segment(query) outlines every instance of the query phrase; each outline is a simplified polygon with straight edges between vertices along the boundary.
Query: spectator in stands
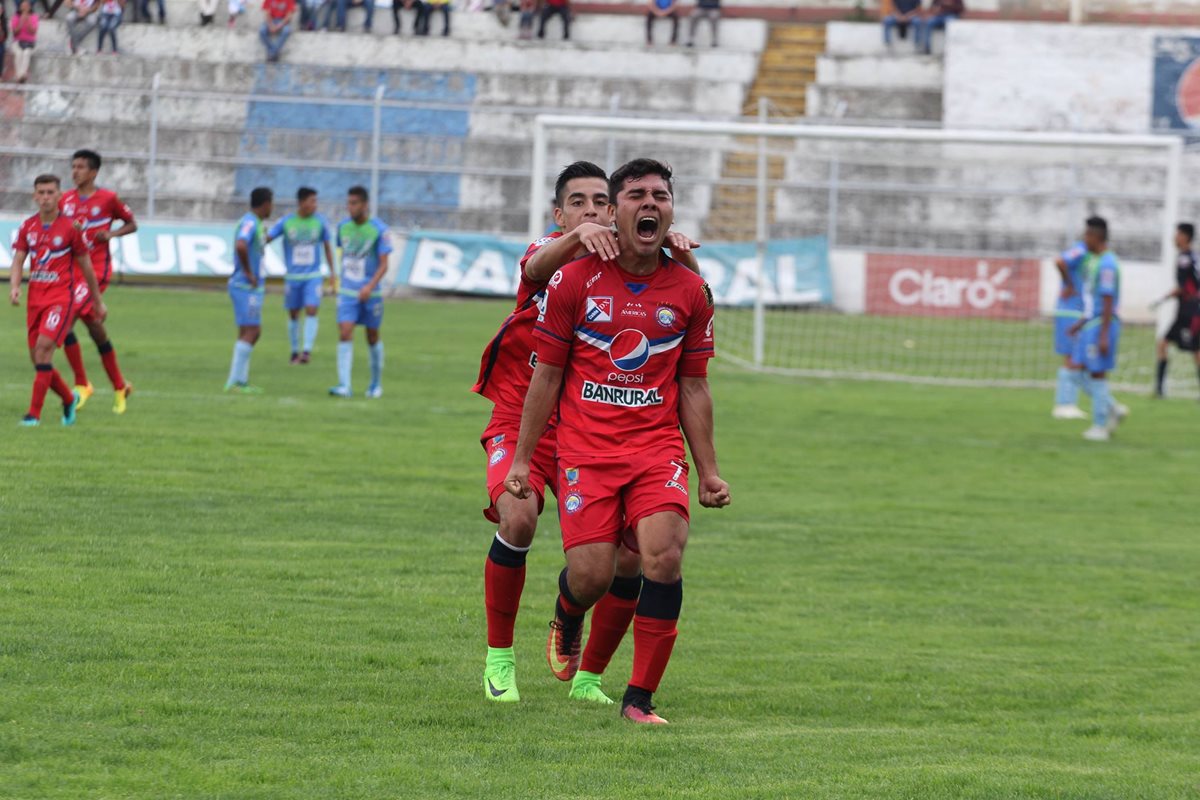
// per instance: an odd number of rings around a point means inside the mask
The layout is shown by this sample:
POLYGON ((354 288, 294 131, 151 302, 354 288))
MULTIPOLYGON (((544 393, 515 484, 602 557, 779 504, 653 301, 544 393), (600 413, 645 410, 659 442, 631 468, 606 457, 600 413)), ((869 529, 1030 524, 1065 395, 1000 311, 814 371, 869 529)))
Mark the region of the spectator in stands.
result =
POLYGON ((693 10, 690 16, 689 39, 687 43, 687 47, 694 47, 697 29, 701 20, 709 20, 711 29, 711 46, 715 48, 718 44, 718 29, 721 13, 720 0, 698 0, 697 5, 693 10))
POLYGON ((43 7, 46 13, 44 17, 51 20, 64 1, 62 0, 42 0, 43 7))
POLYGON ((649 7, 646 17, 646 45, 653 46, 653 31, 656 20, 662 18, 669 18, 671 22, 671 45, 676 45, 678 40, 679 23, 678 0, 649 0, 649 7))
POLYGON ((266 48, 268 62, 275 62, 279 61, 282 49, 291 32, 290 23, 295 11, 295 0, 264 0, 263 8, 266 18, 260 29, 260 38, 266 48))
POLYGON ((14 53, 14 76, 18 83, 25 83, 28 78, 33 52, 35 48, 39 23, 39 16, 34 13, 31 0, 21 0, 17 16, 12 20, 11 27, 14 42, 17 48, 14 53))
POLYGON ((543 0, 543 4, 537 37, 544 40, 548 21, 554 16, 560 16, 562 20, 564 40, 570 40, 571 9, 568 0, 543 0))
MULTIPOLYGON (((144 21, 149 22, 153 19, 150 7, 150 0, 141 0, 141 16, 144 21)), ((164 0, 157 0, 158 20, 160 24, 165 24, 166 13, 164 0)))
POLYGON ((892 29, 897 29, 901 39, 907 38, 908 29, 911 24, 914 28, 914 41, 919 43, 916 31, 921 23, 922 11, 922 0, 892 0, 891 6, 891 13, 886 14, 882 20, 884 44, 891 50, 892 46, 892 29))
POLYGON ((0 81, 3 81, 6 65, 5 61, 6 55, 6 49, 9 32, 8 18, 3 0, 0 0, 0 81))
MULTIPOLYGON (((336 10, 336 29, 340 31, 346 31, 348 8, 360 6, 364 8, 366 16, 364 26, 364 31, 370 32, 373 24, 374 0, 334 0, 333 6, 336 10)), ((327 11, 326 21, 330 15, 327 11)))
POLYGON ((202 27, 210 25, 214 23, 219 0, 198 0, 200 23, 202 27))
POLYGON ((533 27, 536 16, 537 8, 537 0, 520 0, 519 5, 519 31, 518 38, 522 40, 529 40, 533 38, 533 27))
POLYGON ((99 39, 97 53, 102 53, 106 36, 111 38, 113 54, 119 54, 116 32, 121 23, 124 8, 125 0, 103 0, 100 8, 99 27, 99 39))
POLYGON ((67 45, 68 52, 73 55, 77 53, 78 46, 88 34, 95 30, 98 24, 99 0, 73 0, 72 6, 68 12, 66 19, 67 45))
POLYGON ((300 22, 300 26, 301 30, 312 31, 316 29, 317 25, 317 20, 322 4, 321 0, 299 0, 300 22))
POLYGON ((392 12, 394 27, 393 33, 399 36, 402 32, 402 10, 411 10, 415 11, 412 30, 414 35, 428 35, 428 5, 421 0, 393 0, 392 12))
POLYGON ((928 55, 932 50, 932 34, 938 29, 944 30, 948 22, 960 18, 965 11, 965 6, 963 0, 933 0, 929 13, 914 24, 914 34, 915 44, 918 49, 928 55))
POLYGON ((237 18, 245 13, 245 0, 228 0, 228 10, 229 12, 228 27, 232 28, 235 26, 237 18))
POLYGON ((423 0, 424 10, 423 35, 429 35, 432 15, 435 11, 441 14, 443 19, 442 36, 447 38, 450 34, 450 22, 451 0, 423 0))

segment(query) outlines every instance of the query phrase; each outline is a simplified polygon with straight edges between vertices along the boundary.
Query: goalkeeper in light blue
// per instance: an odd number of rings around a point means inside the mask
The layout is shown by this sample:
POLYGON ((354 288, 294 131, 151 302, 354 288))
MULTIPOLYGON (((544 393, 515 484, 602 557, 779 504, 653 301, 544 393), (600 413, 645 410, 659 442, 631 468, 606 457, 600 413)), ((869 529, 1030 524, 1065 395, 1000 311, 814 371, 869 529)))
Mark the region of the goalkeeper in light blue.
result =
POLYGON ((1078 407, 1078 388, 1077 373, 1081 366, 1072 361, 1075 348, 1075 336, 1069 331, 1082 318, 1084 309, 1083 282, 1084 271, 1090 257, 1086 243, 1081 239, 1059 255, 1055 262, 1061 277, 1062 284, 1055 311, 1054 336, 1055 353, 1063 357, 1063 363, 1058 367, 1055 402, 1052 415, 1056 419, 1087 419, 1086 413, 1078 407))
POLYGON ((289 316, 288 328, 292 364, 308 364, 318 331, 318 315, 322 292, 321 255, 323 251, 332 276, 333 258, 330 243, 330 224, 327 218, 317 212, 317 191, 303 186, 297 193, 298 209, 275 223, 267 232, 267 242, 282 237, 286 269, 284 306, 289 316), (305 312, 302 342, 300 316, 302 308, 305 312))
POLYGON ((1075 336, 1075 347, 1071 360, 1081 368, 1075 374, 1092 401, 1092 426, 1082 435, 1090 441, 1106 441, 1129 410, 1112 399, 1106 375, 1116 366, 1121 332, 1119 309, 1121 282, 1120 266, 1115 256, 1108 248, 1108 227, 1104 218, 1092 217, 1086 223, 1085 240, 1090 256, 1085 270, 1083 290, 1084 306, 1083 317, 1070 327, 1070 333, 1075 336))
POLYGON ((366 394, 368 398, 382 397, 381 379, 384 357, 384 350, 379 331, 383 317, 383 302, 380 284, 386 273, 392 247, 387 228, 381 221, 369 215, 369 198, 367 190, 359 185, 348 189, 347 208, 349 216, 336 227, 336 242, 342 256, 337 301, 337 319, 339 330, 337 357, 338 384, 330 389, 330 394, 337 397, 352 397, 353 338, 354 328, 359 325, 365 327, 369 353, 371 379, 366 394))

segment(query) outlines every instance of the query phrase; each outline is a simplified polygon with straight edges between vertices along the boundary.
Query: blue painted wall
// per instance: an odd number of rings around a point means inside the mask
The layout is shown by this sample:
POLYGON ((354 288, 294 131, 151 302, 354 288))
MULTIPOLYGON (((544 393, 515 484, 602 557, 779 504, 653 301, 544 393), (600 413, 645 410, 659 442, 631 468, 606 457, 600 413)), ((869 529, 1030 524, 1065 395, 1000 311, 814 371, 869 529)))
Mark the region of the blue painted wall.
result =
MULTIPOLYGON (((373 120, 372 102, 378 85, 385 86, 385 100, 430 102, 469 105, 475 98, 475 75, 460 73, 322 67, 298 65, 259 65, 238 154, 243 157, 266 155, 290 159, 345 163, 346 167, 326 168, 243 166, 236 169, 235 190, 242 197, 259 185, 271 186, 279 197, 292 197, 300 185, 312 186, 326 199, 322 204, 334 218, 337 206, 349 185, 369 185, 370 138, 373 120), (309 98, 363 99, 363 106, 313 104, 309 98), (264 96, 294 97, 281 103, 253 98, 264 96)), ((432 212, 457 208, 459 201, 459 172, 465 140, 469 131, 469 111, 384 108, 381 115, 383 164, 417 164, 425 169, 402 172, 380 172, 380 198, 373 198, 373 205, 421 206, 432 212)))

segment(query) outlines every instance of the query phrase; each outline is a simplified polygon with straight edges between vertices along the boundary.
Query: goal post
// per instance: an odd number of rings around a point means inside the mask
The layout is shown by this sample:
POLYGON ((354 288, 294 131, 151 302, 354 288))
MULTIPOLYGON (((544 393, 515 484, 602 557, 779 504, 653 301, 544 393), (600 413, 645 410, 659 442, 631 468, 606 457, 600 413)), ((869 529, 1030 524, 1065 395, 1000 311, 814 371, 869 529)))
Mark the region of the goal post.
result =
MULTIPOLYGON (((532 239, 543 235, 554 173, 561 165, 583 157, 613 169, 614 152, 625 158, 648 155, 673 164, 682 196, 675 212, 702 241, 745 241, 755 284, 754 299, 723 312, 722 338, 736 345, 723 353, 750 368, 782 373, 964 383, 1042 385, 1054 377, 1047 369, 1053 311, 1052 258, 1078 238, 1085 217, 1096 213, 1109 219, 1116 255, 1133 265, 1124 279, 1136 290, 1122 298, 1122 314, 1131 309, 1139 359, 1156 322, 1146 309, 1147 293, 1166 292, 1173 274, 1175 225, 1180 218, 1184 162, 1183 140, 1177 136, 1096 134, 788 124, 768 122, 541 115, 534 119, 528 234, 532 239), (811 236, 823 240, 835 296, 818 303, 786 304, 773 297, 771 286, 780 271, 769 263, 768 244, 811 236), (1015 348, 1013 362, 1002 371, 949 349, 992 346, 1015 348), (991 296, 984 280, 1023 282, 994 292, 1002 301, 975 303, 971 298, 991 296), (879 337, 879 352, 869 354, 871 337, 879 337), (1026 347, 1038 357, 1014 357, 1026 347)), ((1118 385, 1146 387, 1151 364, 1117 372, 1118 385)))

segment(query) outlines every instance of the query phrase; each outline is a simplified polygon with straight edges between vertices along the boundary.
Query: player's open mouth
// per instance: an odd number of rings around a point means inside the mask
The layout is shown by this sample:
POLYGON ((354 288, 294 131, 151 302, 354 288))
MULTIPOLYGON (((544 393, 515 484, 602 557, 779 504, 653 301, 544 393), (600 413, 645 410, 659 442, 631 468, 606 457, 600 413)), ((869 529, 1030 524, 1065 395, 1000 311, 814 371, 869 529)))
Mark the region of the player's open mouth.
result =
POLYGON ((659 222, 657 218, 650 216, 643 216, 637 222, 636 231, 639 238, 646 241, 652 241, 656 238, 659 227, 659 222))

